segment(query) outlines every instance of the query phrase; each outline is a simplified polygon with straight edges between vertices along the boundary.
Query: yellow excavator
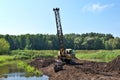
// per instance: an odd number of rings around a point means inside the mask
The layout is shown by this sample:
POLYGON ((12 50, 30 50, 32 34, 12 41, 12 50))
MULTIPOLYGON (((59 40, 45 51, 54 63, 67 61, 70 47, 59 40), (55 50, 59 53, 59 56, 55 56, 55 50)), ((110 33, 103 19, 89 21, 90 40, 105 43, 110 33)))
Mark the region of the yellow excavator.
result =
POLYGON ((61 22, 60 17, 59 10, 61 9, 57 8, 53 8, 53 10, 55 14, 55 18, 57 30, 57 34, 59 43, 60 51, 58 53, 57 59, 58 58, 57 60, 54 68, 55 72, 60 71, 58 70, 62 69, 62 65, 64 65, 61 63, 70 64, 74 64, 76 63, 72 60, 75 58, 75 54, 72 49, 65 49, 64 44, 63 34, 61 22))

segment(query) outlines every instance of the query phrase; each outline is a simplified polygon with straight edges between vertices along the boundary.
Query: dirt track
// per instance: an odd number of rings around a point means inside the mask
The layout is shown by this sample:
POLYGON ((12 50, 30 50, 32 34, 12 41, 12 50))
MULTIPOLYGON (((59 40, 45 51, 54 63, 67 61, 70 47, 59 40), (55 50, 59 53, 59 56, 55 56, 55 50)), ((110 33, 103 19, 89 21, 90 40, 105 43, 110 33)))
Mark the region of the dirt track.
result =
POLYGON ((115 59, 109 63, 99 62, 86 61, 80 60, 74 60, 78 63, 80 63, 80 65, 64 65, 63 70, 56 73, 55 73, 53 68, 54 66, 54 59, 52 58, 41 59, 37 59, 33 60, 30 64, 33 66, 34 66, 39 69, 42 70, 45 75, 48 75, 50 80, 120 80, 120 57, 119 57, 115 59))

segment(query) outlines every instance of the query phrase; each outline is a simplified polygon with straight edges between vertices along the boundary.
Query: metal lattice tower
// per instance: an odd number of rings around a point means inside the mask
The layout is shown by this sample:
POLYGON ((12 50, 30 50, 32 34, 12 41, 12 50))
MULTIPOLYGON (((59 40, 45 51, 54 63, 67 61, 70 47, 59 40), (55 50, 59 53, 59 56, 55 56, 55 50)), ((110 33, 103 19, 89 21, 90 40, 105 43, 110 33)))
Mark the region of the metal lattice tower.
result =
POLYGON ((55 12, 55 17, 57 30, 57 34, 59 42, 60 48, 60 49, 64 49, 64 45, 63 36, 62 27, 60 17, 59 10, 61 9, 57 8, 53 8, 54 14, 55 12))

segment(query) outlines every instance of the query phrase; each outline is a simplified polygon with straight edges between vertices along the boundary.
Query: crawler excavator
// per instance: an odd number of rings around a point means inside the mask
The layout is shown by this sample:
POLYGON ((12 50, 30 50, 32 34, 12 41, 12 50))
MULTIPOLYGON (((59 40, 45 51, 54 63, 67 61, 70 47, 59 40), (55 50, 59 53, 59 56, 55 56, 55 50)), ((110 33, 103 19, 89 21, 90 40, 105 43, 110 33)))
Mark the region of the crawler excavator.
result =
POLYGON ((54 71, 57 72, 63 69, 63 64, 75 64, 75 61, 74 63, 73 58, 75 58, 75 54, 72 49, 65 49, 63 37, 63 33, 62 28, 60 17, 59 10, 61 9, 57 8, 53 8, 53 10, 55 14, 56 25, 57 29, 57 33, 59 44, 60 50, 59 50, 56 63, 54 67, 54 71))

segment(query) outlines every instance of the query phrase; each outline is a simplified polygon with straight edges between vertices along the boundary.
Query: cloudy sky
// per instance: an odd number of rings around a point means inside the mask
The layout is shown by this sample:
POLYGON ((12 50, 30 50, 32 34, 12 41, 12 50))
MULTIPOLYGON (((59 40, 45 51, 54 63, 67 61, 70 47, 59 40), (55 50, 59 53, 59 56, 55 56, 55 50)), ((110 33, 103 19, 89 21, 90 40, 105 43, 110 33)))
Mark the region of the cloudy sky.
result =
POLYGON ((60 14, 63 30, 64 34, 71 33, 75 33, 79 34, 92 32, 109 34, 109 33, 115 36, 116 36, 120 37, 120 8, 120 0, 0 0, 0 34, 15 34, 13 35, 25 34, 29 33, 32 34, 36 34, 40 33, 45 34, 56 34, 56 29, 54 13, 52 9, 57 7, 60 8, 60 14))

